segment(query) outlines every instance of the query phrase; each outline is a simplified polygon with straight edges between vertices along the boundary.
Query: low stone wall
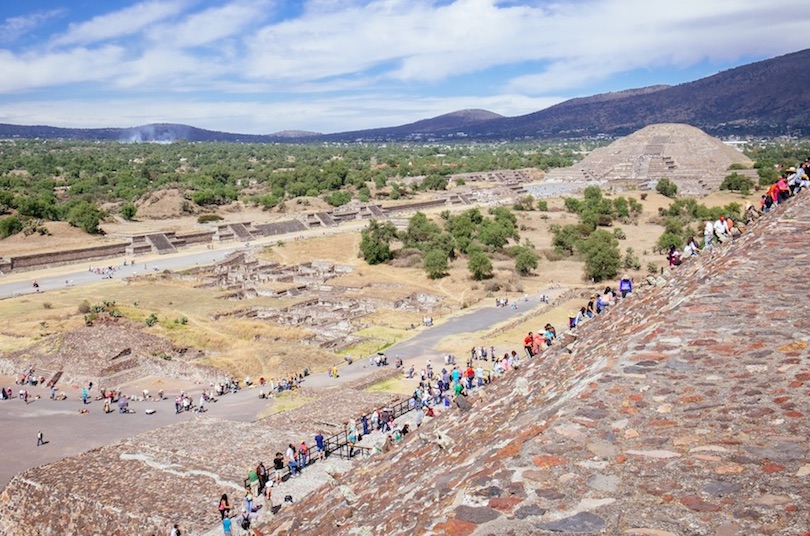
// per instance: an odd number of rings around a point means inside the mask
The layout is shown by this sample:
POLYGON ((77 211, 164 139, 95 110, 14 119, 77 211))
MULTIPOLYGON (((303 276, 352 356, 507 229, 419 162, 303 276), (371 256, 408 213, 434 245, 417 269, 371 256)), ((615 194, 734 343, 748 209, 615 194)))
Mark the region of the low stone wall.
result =
POLYGON ((214 231, 204 231, 183 235, 177 235, 176 238, 182 241, 187 245, 203 243, 212 243, 214 235, 214 231))
POLYGON ((79 261, 89 261, 125 255, 128 243, 120 243, 94 247, 26 255, 11 257, 8 261, 9 268, 3 271, 12 271, 17 272, 63 265, 79 261))

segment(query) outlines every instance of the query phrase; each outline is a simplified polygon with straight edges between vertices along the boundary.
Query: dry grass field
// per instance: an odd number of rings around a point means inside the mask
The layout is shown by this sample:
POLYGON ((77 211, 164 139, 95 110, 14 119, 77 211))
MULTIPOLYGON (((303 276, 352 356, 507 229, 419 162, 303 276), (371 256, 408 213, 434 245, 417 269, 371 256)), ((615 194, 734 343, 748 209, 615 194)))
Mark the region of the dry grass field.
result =
MULTIPOLYGON (((279 307, 295 303, 294 299, 255 298, 243 301, 222 300, 223 291, 199 287, 199 282, 189 277, 152 274, 111 286, 102 284, 54 290, 47 293, 0 300, 0 316, 11 320, 0 329, 0 347, 6 352, 20 350, 45 337, 74 329, 84 324, 84 316, 78 309, 81 302, 115 301, 123 316, 141 323, 151 314, 158 316, 158 323, 144 331, 169 339, 175 346, 202 349, 206 355, 201 364, 211 365, 235 375, 274 378, 304 369, 324 370, 349 354, 361 358, 413 335, 412 325, 420 325, 421 313, 380 309, 359 319, 356 333, 367 340, 337 354, 299 341, 312 335, 308 328, 284 326, 260 320, 220 316, 252 306, 279 307)), ((550 224, 576 223, 576 217, 562 210, 562 199, 551 199, 549 212, 517 212, 521 241, 528 240, 541 252, 539 267, 533 275, 521 278, 514 272, 512 260, 505 256, 494 259, 495 278, 480 283, 470 280, 465 259, 453 262, 447 277, 439 280, 428 280, 419 262, 414 266, 368 265, 358 256, 360 237, 357 231, 341 232, 269 246, 258 255, 260 259, 291 265, 322 259, 355 268, 352 272, 329 280, 329 285, 347 288, 346 296, 399 297, 420 293, 437 296, 441 302, 433 316, 436 322, 501 295, 516 300, 525 293, 537 294, 556 282, 567 288, 582 288, 584 293, 591 285, 582 278, 582 263, 574 259, 550 261, 543 253, 551 250, 550 224)), ((459 335, 441 343, 440 350, 462 356, 468 353, 471 340, 494 345, 500 350, 512 349, 527 331, 549 322, 561 327, 565 325, 568 312, 581 304, 575 299, 537 317, 529 314, 506 329, 494 326, 489 333, 459 335)), ((630 246, 641 259, 642 270, 627 274, 638 279, 645 276, 648 262, 663 266, 665 260, 652 249, 663 229, 649 220, 672 201, 653 192, 642 203, 645 210, 636 224, 621 225, 628 238, 620 242, 621 251, 630 246)), ((84 246, 109 240, 105 238, 89 239, 85 234, 62 223, 50 223, 51 236, 13 237, 0 242, 0 255, 84 246)), ((196 218, 187 217, 105 225, 109 231, 132 233, 153 229, 192 230, 197 227, 196 218)), ((710 206, 745 201, 737 194, 724 193, 711 195, 700 201, 710 206)), ((224 214, 229 219, 241 221, 268 221, 268 214, 243 210, 224 214)), ((394 381, 386 389, 402 389, 394 381)), ((640 198, 636 191, 624 195, 640 198)))

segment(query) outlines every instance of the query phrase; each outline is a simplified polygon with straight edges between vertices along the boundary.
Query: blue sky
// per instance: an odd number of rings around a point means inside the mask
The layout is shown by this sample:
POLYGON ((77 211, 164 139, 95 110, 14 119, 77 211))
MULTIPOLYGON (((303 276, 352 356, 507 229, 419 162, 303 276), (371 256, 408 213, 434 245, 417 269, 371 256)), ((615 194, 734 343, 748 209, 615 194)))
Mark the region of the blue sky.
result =
POLYGON ((805 0, 562 0, 219 0, 105 0, 0 2, 0 122, 80 127, 132 126, 155 122, 174 122, 230 132, 269 133, 288 129, 334 132, 403 124, 465 108, 484 108, 510 117, 532 112, 573 97, 658 84, 679 84, 740 65, 810 47, 810 15, 805 0))

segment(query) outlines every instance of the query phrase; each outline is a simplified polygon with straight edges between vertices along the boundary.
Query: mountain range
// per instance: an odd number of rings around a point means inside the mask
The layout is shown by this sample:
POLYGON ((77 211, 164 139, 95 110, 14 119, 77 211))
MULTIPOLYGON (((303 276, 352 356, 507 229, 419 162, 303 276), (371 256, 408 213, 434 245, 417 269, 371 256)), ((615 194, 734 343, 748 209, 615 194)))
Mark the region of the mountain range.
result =
POLYGON ((169 142, 176 140, 257 143, 343 141, 422 141, 459 139, 488 140, 555 139, 622 136, 651 124, 662 123, 686 123, 717 136, 739 135, 743 136, 810 135, 810 49, 797 52, 731 69, 702 79, 674 86, 660 85, 573 99, 530 114, 514 117, 505 117, 486 110, 462 110, 400 126, 327 134, 299 131, 285 131, 264 135, 241 134, 213 131, 180 124, 153 124, 128 128, 104 128, 92 129, 0 124, 0 138, 52 138, 92 140, 169 142))

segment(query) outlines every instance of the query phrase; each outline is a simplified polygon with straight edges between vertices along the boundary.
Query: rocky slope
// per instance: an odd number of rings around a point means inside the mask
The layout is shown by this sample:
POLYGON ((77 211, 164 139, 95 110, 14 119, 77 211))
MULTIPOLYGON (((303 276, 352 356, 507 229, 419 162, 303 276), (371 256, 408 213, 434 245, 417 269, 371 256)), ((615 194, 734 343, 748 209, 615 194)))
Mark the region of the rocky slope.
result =
POLYGON ((808 356, 810 293, 806 285, 795 285, 810 266, 810 194, 806 193, 753 226, 734 243, 682 265, 664 288, 642 289, 548 352, 469 400, 473 408, 431 421, 387 454, 375 457, 275 517, 263 534, 433 534, 438 535, 511 534, 708 535, 803 534, 810 529, 807 486, 810 481, 807 416, 810 412, 810 360, 808 356))

